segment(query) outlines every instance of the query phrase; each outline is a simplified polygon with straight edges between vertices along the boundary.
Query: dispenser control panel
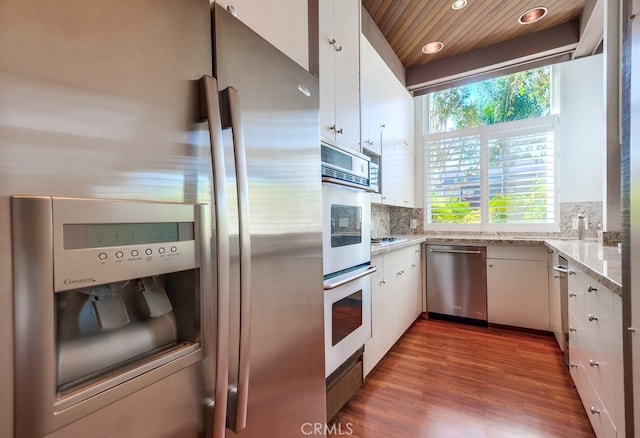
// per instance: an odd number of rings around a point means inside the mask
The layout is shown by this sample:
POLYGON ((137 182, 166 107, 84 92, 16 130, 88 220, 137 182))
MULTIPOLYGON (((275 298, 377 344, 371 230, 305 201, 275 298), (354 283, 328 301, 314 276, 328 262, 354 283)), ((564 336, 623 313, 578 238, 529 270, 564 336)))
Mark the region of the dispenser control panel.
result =
POLYGON ((54 284, 56 292, 134 278, 138 278, 199 267, 200 260, 202 216, 207 213, 205 205, 189 204, 62 198, 52 198, 54 253, 54 284))

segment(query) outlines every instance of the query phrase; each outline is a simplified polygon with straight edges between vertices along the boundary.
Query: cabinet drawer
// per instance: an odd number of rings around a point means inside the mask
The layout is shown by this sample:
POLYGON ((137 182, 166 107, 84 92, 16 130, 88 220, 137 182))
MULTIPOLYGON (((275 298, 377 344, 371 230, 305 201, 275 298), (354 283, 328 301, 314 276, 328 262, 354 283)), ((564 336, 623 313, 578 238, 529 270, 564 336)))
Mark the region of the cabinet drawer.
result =
POLYGON ((490 259, 527 260, 548 262, 548 255, 546 247, 532 246, 502 245, 489 245, 487 248, 487 258, 490 259))
POLYGON ((599 398, 598 394, 587 377, 584 388, 580 394, 588 417, 591 423, 595 433, 598 438, 617 438, 617 431, 615 426, 611 419, 607 410, 601 399, 599 398))
POLYGON ((583 327, 573 314, 569 314, 569 355, 570 365, 579 365, 584 363, 584 359, 587 354, 586 349, 587 347, 586 342, 586 334, 583 327))
POLYGON ((421 246, 419 244, 393 251, 384 255, 384 260, 385 266, 390 267, 401 264, 406 263, 411 259, 417 255, 420 255, 421 250, 421 246))
POLYGON ((568 286, 568 311, 573 314, 580 321, 585 321, 585 297, 587 289, 578 272, 569 275, 568 286))

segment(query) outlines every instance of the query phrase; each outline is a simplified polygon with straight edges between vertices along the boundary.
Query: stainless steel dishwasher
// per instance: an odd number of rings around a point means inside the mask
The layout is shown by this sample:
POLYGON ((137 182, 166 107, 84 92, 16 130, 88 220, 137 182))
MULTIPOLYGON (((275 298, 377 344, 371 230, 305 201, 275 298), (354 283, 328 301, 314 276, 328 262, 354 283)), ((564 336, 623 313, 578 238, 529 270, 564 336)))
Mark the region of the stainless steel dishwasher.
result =
POLYGON ((487 325, 487 301, 486 248, 474 246, 440 245, 427 245, 427 255, 426 259, 427 267, 427 310, 430 317, 448 319, 464 322, 483 325, 487 325))

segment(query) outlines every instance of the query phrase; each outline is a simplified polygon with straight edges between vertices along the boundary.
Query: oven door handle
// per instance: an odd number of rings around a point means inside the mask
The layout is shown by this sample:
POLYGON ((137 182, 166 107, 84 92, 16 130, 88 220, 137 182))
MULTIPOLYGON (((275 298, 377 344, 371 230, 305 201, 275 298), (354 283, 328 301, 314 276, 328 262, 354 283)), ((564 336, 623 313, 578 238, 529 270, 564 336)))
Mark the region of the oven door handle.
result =
POLYGON ((324 284, 324 290, 331 290, 356 280, 365 276, 370 275, 377 271, 377 266, 372 266, 367 269, 363 271, 359 271, 350 276, 346 278, 341 278, 335 282, 325 281, 324 284))

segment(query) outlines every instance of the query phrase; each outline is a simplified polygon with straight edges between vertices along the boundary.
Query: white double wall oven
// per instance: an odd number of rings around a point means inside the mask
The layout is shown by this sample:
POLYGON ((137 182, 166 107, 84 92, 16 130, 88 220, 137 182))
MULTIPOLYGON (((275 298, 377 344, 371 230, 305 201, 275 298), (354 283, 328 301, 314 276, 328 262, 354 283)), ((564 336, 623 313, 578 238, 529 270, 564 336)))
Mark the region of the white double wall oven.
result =
POLYGON ((371 216, 369 194, 370 187, 369 162, 367 157, 323 143, 322 148, 323 202, 323 250, 325 345, 325 373, 328 377, 364 345, 371 335, 371 274, 377 269, 370 264, 371 237, 370 232, 371 216))

